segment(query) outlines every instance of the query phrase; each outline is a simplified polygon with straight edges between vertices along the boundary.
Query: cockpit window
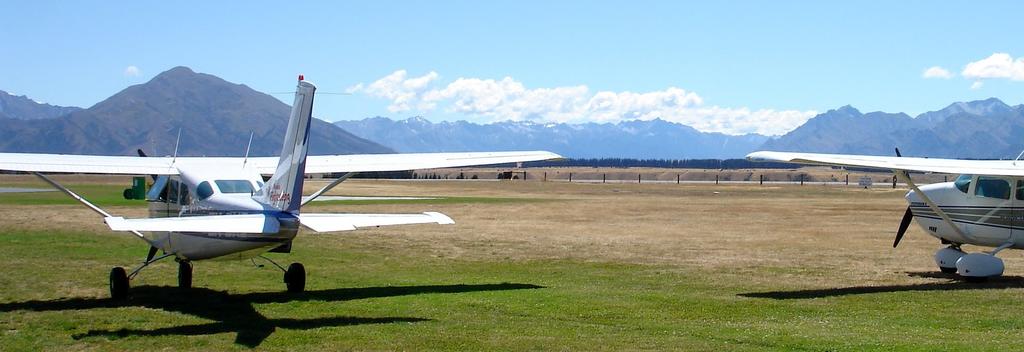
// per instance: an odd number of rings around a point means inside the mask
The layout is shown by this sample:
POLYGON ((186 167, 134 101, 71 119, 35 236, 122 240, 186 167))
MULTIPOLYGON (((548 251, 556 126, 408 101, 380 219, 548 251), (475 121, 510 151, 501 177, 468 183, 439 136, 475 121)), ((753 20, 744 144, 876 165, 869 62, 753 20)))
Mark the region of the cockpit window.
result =
POLYGON ((204 181, 197 186, 196 190, 196 194, 200 200, 204 200, 214 194, 214 192, 212 187, 208 181, 204 181))
POLYGON ((1001 179, 982 176, 978 178, 977 184, 975 187, 975 195, 981 197, 1005 199, 1010 199, 1010 186, 1008 181, 1001 179))
POLYGON ((254 191, 252 184, 247 180, 216 180, 215 182, 221 193, 253 193, 254 191))
POLYGON ((964 193, 968 192, 973 175, 960 175, 954 182, 955 187, 959 190, 964 193))

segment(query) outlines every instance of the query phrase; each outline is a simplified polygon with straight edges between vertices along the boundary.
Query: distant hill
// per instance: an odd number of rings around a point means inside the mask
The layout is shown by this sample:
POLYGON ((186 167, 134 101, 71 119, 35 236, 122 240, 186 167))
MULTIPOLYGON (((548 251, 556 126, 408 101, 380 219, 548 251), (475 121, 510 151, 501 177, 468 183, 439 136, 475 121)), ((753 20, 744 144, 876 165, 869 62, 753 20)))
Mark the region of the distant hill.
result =
MULTIPOLYGON (((212 75, 197 73, 185 67, 176 67, 158 75, 148 82, 130 87, 87 109, 74 111, 57 118, 25 120, 7 118, 0 123, 0 150, 8 152, 34 152, 133 155, 138 147, 153 155, 168 155, 173 152, 178 130, 182 129, 178 155, 243 156, 251 131, 253 139, 250 155, 279 155, 290 107, 273 97, 256 91, 244 85, 230 83, 212 75)), ((355 136, 327 122, 316 119, 311 127, 310 152, 314 154, 385 153, 394 152, 389 148, 355 136)))
POLYGON ((648 159, 712 158, 730 158, 741 157, 764 143, 769 137, 754 134, 738 136, 733 136, 716 133, 704 133, 688 126, 657 119, 649 121, 627 121, 618 123, 556 124, 541 124, 530 122, 502 122, 490 124, 479 124, 463 121, 434 123, 418 117, 397 121, 382 117, 375 117, 354 121, 339 121, 335 124, 359 136, 385 144, 401 152, 429 152, 491 150, 548 150, 572 158, 591 158, 612 157, 648 159))
POLYGON ((7 92, 0 90, 0 118, 6 118, 27 120, 56 118, 82 109, 78 107, 71 107, 57 106, 39 102, 31 99, 26 96, 16 96, 7 92))
POLYGON ((905 156, 915 156, 960 158, 1014 158, 1024 149, 1024 105, 1010 106, 995 98, 984 100, 954 103, 941 110, 927 112, 912 118, 905 114, 894 114, 879 112, 863 113, 852 107, 846 106, 817 115, 798 128, 780 137, 768 141, 760 148, 768 150, 831 153, 848 153, 882 155, 892 155, 897 146, 905 156))

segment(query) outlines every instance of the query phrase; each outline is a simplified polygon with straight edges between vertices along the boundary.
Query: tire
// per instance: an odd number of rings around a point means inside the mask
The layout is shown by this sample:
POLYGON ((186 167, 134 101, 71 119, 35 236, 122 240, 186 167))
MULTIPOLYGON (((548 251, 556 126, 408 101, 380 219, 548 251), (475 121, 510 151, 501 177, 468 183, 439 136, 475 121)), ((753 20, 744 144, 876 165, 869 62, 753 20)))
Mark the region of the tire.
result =
POLYGON ((949 274, 954 274, 957 272, 957 268, 955 267, 939 267, 939 268, 942 273, 949 274))
POLYGON ((179 261, 178 278, 178 287, 182 289, 188 289, 192 287, 192 265, 187 261, 179 261))
POLYGON ((300 263, 292 263, 288 268, 284 276, 284 280, 288 292, 295 293, 299 293, 304 291, 305 283, 305 271, 303 265, 300 263))
POLYGON ((125 269, 121 267, 116 267, 111 270, 109 283, 111 298, 115 300, 123 300, 127 298, 129 287, 129 281, 125 269))

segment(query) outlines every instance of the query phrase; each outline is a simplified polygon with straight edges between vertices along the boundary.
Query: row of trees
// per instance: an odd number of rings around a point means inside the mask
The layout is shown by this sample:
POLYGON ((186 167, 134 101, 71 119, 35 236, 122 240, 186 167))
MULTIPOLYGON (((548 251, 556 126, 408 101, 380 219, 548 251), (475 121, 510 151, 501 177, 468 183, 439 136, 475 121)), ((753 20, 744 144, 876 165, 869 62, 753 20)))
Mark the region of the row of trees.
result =
POLYGON ((668 168, 711 169, 749 169, 753 168, 768 169, 790 169, 799 167, 799 165, 787 163, 765 162, 752 162, 745 159, 641 159, 619 158, 570 158, 565 160, 531 162, 523 165, 529 167, 605 167, 622 168, 635 167, 668 168))

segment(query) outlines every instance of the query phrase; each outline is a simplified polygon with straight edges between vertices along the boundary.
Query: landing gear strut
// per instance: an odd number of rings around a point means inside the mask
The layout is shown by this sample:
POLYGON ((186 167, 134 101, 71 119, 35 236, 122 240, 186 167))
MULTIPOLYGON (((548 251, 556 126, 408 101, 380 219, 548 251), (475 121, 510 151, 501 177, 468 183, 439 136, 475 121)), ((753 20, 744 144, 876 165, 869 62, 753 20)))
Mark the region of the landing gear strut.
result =
POLYGON ((283 282, 286 284, 287 292, 296 293, 304 292, 306 275, 304 267, 301 263, 293 263, 286 269, 274 261, 267 257, 260 255, 258 257, 269 262, 284 272, 283 282))
MULTIPOLYGON (((149 265, 162 259, 173 256, 173 253, 168 253, 158 257, 154 258, 155 252, 155 248, 151 248, 146 260, 138 267, 129 273, 122 267, 116 267, 111 270, 109 283, 111 298, 117 300, 123 300, 127 298, 130 285, 129 284, 130 279, 134 278, 140 271, 149 265)), ((179 285, 182 285, 182 269, 181 264, 188 265, 187 276, 187 287, 191 287, 191 265, 185 261, 179 263, 179 285)))

